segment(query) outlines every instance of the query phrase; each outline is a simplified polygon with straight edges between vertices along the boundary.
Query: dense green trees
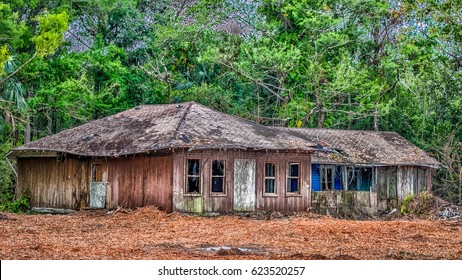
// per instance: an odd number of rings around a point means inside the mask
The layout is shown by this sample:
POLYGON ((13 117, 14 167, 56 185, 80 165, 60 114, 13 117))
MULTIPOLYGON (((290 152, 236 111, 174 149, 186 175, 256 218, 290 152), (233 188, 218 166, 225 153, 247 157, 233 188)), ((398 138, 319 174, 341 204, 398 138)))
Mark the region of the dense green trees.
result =
MULTIPOLYGON (((435 180, 435 191, 453 202, 460 200, 462 98, 462 29, 460 24, 462 5, 460 1, 315 0, 261 0, 257 1, 175 0, 148 1, 144 0, 119 1, 115 0, 73 1, 0 0, 0 144, 0 158, 13 146, 141 104, 165 103, 194 100, 226 112, 239 115, 262 123, 304 127, 324 127, 397 131, 439 159, 444 165, 435 180)), ((6 162, 0 161, 2 185, 11 185, 6 172, 6 162)))

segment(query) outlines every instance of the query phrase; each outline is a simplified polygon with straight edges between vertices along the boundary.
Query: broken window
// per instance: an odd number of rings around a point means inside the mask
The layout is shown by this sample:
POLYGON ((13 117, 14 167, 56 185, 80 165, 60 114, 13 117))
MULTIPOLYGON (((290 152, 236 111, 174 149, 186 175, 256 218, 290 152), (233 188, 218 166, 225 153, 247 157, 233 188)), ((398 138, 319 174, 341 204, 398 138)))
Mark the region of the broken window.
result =
POLYGON ((326 165, 322 165, 320 166, 321 186, 321 190, 324 191, 328 190, 332 190, 334 189, 335 175, 335 167, 333 166, 326 165))
POLYGON ((357 168, 349 168, 348 173, 348 190, 355 191, 370 191, 370 189, 373 183, 373 171, 371 167, 361 167, 357 168))
POLYGON ((200 193, 200 160, 198 159, 188 159, 187 162, 187 181, 186 192, 189 193, 200 193))
POLYGON ((265 163, 265 179, 264 177, 265 187, 264 192, 267 194, 275 194, 276 192, 276 164, 274 163, 265 163))
POLYGON ((225 172, 225 162, 221 160, 213 160, 212 163, 212 192, 215 193, 224 193, 225 172))
POLYGON ((299 169, 300 165, 299 163, 289 163, 288 168, 288 179, 287 192, 290 193, 298 193, 299 191, 300 167, 299 169))
POLYGON ((358 190, 361 191, 370 191, 373 181, 373 175, 372 177, 373 171, 372 173, 372 168, 368 168, 362 167, 360 172, 361 174, 361 179, 360 184, 358 190))
POLYGON ((100 164, 92 164, 92 182, 102 182, 102 165, 100 164))

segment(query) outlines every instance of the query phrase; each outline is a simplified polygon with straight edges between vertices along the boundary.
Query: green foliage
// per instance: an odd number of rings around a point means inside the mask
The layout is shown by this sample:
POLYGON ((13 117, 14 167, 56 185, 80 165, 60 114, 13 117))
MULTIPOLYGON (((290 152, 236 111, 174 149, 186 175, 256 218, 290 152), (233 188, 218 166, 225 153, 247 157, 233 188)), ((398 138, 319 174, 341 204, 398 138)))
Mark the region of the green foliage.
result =
POLYGON ((460 17, 460 1, 312 0, 297 0, 224 1, 208 0, 179 2, 172 0, 149 1, 143 0, 52 1, 22 0, 0 2, 0 140, 21 145, 25 126, 29 122, 33 139, 53 133, 142 104, 154 104, 194 100, 220 110, 267 124, 277 123, 295 127, 322 127, 389 130, 398 132, 439 159, 446 167, 437 172, 434 184, 437 194, 453 202, 459 200, 459 180, 462 131, 462 47, 460 17), (1 79, 13 73, 7 81, 1 79), (34 52, 42 59, 34 59, 34 52))
POLYGON ((39 33, 31 39, 36 44, 36 51, 39 57, 41 57, 52 54, 55 50, 62 42, 64 36, 63 32, 67 30, 68 26, 68 20, 69 18, 66 12, 62 12, 57 14, 47 14, 38 16, 37 20, 39 24, 39 33))
POLYGON ((14 186, 14 177, 13 172, 10 166, 7 161, 4 157, 9 150, 12 146, 8 143, 3 143, 5 144, 0 144, 0 211, 5 211, 10 212, 21 213, 26 212, 30 209, 27 197, 20 199, 15 199, 14 186))
POLYGON ((4 67, 3 67, 7 61, 10 57, 8 53, 7 47, 5 46, 0 46, 0 77, 2 77, 6 72, 4 71, 4 67))
POLYGON ((400 213, 404 215, 411 214, 418 215, 429 214, 433 208, 435 203, 435 197, 430 193, 426 192, 422 192, 417 195, 409 195, 404 198, 400 205, 400 213))
POLYGON ((25 198, 18 199, 11 201, 6 201, 5 203, 1 204, 0 205, 0 211, 4 212, 21 213, 30 213, 31 208, 30 205, 29 201, 29 197, 23 197, 25 198))

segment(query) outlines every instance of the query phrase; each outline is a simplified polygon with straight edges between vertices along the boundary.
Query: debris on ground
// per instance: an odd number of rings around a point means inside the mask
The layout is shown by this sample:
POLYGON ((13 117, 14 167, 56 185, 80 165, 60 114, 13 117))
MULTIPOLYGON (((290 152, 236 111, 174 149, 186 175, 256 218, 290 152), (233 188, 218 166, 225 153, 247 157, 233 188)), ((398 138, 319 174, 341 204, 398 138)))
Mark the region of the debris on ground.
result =
POLYGON ((442 220, 443 219, 457 219, 462 218, 462 207, 460 206, 450 204, 448 205, 443 205, 436 214, 438 219, 442 220))
POLYGON ((371 220, 365 221, 343 220, 307 213, 299 213, 295 215, 276 215, 271 219, 262 219, 233 215, 221 215, 217 217, 204 217, 174 213, 168 214, 153 207, 143 207, 126 213, 121 210, 112 215, 107 215, 107 211, 79 211, 65 215, 39 215, 0 213, 6 219, 0 219, 0 259, 210 259, 237 259, 241 260, 262 259, 462 259, 462 219, 439 220, 435 219, 421 219, 371 220))

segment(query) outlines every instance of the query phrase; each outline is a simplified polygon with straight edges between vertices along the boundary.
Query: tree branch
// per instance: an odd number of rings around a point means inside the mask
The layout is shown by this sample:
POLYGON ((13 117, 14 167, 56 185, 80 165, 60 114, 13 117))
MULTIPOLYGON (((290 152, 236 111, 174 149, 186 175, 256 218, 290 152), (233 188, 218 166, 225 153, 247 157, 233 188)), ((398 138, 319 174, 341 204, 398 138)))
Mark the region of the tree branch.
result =
POLYGON ((35 52, 33 56, 23 64, 14 71, 5 77, 4 79, 0 80, 0 85, 1 85, 16 74, 17 73, 25 66, 31 62, 37 55, 39 53, 35 52))

